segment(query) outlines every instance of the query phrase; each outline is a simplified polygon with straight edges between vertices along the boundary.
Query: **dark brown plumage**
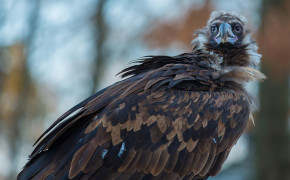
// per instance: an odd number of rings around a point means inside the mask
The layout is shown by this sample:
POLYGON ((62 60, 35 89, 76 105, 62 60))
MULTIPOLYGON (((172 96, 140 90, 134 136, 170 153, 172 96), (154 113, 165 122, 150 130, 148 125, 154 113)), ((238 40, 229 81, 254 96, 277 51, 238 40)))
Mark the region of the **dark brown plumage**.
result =
POLYGON ((220 170, 231 149, 245 129, 250 118, 252 101, 242 85, 246 81, 261 80, 265 78, 263 74, 250 66, 257 64, 260 57, 255 42, 250 39, 245 20, 234 13, 213 12, 207 26, 197 32, 198 36, 193 42, 194 48, 192 52, 172 57, 166 56, 152 56, 139 60, 137 65, 127 68, 121 72, 122 76, 128 78, 103 89, 74 107, 67 112, 52 124, 37 141, 37 145, 28 162, 18 176, 18 179, 148 179, 207 179, 207 177, 216 175, 220 170), (235 28, 237 22, 243 28, 241 32, 228 32, 235 28), (215 29, 213 25, 220 29, 218 33, 215 29))

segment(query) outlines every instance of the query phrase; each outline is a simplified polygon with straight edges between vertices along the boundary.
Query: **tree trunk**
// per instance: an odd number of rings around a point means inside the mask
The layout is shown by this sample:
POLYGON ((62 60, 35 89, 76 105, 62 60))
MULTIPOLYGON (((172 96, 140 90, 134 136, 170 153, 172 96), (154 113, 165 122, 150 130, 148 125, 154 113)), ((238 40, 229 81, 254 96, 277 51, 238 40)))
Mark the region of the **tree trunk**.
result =
POLYGON ((11 61, 13 65, 12 69, 5 77, 4 81, 2 85, 2 101, 0 101, 1 108, 0 112, 1 114, 0 119, 5 122, 5 127, 4 131, 7 136, 7 141, 9 145, 9 159, 10 163, 9 172, 9 179, 15 179, 16 177, 17 164, 19 163, 17 154, 19 154, 19 143, 21 140, 22 123, 25 118, 25 108, 29 105, 28 100, 30 89, 31 84, 30 77, 26 64, 26 56, 24 52, 24 44, 16 44, 8 47, 9 55, 9 61, 11 61))
POLYGON ((105 67, 105 63, 107 59, 106 56, 106 52, 105 43, 107 36, 108 32, 107 31, 107 25, 104 16, 104 7, 106 3, 106 0, 99 0, 97 6, 96 13, 93 18, 94 22, 95 32, 94 36, 95 36, 96 55, 93 61, 92 66, 92 71, 93 77, 92 88, 91 93, 94 93, 97 89, 98 91, 100 81, 102 78, 104 73, 105 67))
POLYGON ((289 84, 288 76, 278 79, 271 77, 271 73, 268 73, 266 65, 262 65, 262 70, 268 74, 268 78, 265 82, 261 84, 261 96, 260 100, 261 104, 261 110, 259 114, 259 123, 256 128, 257 132, 257 166, 258 180, 270 180, 279 179, 283 180, 290 179, 290 156, 288 126, 288 116, 287 118, 288 110, 289 84))
MULTIPOLYGON (((283 58, 287 58, 287 54, 280 53, 282 57, 267 57, 267 53, 263 55, 262 64, 262 70, 268 77, 265 82, 261 83, 260 96, 260 112, 258 116, 258 122, 255 129, 256 139, 256 160, 257 180, 290 180, 290 155, 288 115, 289 91, 289 71, 285 73, 275 71, 274 66, 283 58)), ((283 6, 283 1, 265 0, 262 8, 263 10, 263 24, 261 32, 260 31, 261 36, 265 38, 264 29, 268 27, 266 16, 270 6, 281 7, 283 6)), ((271 46, 281 46, 281 43, 277 42, 278 43, 272 43, 271 46)), ((279 49, 284 47, 278 47, 279 49)))

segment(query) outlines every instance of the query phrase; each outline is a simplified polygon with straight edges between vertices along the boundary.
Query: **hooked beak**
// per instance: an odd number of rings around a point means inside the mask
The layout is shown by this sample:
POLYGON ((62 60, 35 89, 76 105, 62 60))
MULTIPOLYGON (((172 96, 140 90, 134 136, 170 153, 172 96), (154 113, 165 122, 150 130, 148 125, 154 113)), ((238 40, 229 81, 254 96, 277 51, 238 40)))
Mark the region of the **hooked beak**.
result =
POLYGON ((217 44, 229 42, 228 43, 234 44, 238 39, 233 33, 232 30, 231 25, 227 23, 222 23, 219 27, 219 31, 217 35, 214 39, 215 40, 217 44))

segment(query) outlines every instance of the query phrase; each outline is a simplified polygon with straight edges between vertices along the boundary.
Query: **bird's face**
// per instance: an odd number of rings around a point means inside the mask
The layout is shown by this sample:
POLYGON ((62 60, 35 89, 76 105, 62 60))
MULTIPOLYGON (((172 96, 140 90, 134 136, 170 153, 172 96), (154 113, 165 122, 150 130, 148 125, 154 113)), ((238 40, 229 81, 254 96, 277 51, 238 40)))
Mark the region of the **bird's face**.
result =
POLYGON ((247 21, 245 17, 233 12, 219 11, 214 11, 211 15, 208 21, 206 26, 196 31, 197 36, 192 42, 193 50, 201 50, 204 52, 212 53, 216 54, 223 59, 223 65, 232 66, 246 66, 251 65, 255 66, 259 63, 261 56, 257 51, 258 48, 256 43, 251 37, 250 31, 247 27, 247 21))
POLYGON ((213 50, 216 49, 224 49, 223 47, 227 48, 238 47, 251 43, 250 31, 248 30, 246 25, 247 21, 245 17, 240 15, 233 12, 218 11, 214 11, 211 15, 205 27, 201 29, 196 31, 197 37, 192 42, 192 44, 195 48, 206 49, 206 47, 213 50))
POLYGON ((244 31, 243 24, 239 19, 232 17, 233 18, 228 18, 225 16, 214 20, 210 23, 208 28, 209 30, 209 44, 214 47, 218 47, 219 46, 221 47, 226 46, 224 47, 233 46, 237 46, 241 45, 244 37, 244 31))

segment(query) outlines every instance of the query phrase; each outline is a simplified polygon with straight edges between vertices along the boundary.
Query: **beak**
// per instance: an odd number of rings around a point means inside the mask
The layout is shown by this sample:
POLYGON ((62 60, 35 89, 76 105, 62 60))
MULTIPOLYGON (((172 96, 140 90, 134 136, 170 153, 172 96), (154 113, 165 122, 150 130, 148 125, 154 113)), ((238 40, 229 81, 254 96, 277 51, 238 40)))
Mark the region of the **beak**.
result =
POLYGON ((231 25, 227 23, 222 23, 219 27, 219 31, 217 35, 214 39, 215 40, 217 44, 224 43, 228 43, 226 42, 233 44, 239 39, 233 34, 231 25))

